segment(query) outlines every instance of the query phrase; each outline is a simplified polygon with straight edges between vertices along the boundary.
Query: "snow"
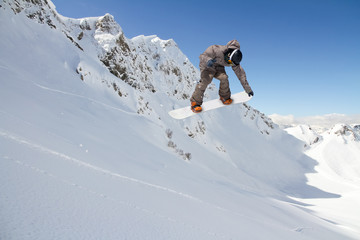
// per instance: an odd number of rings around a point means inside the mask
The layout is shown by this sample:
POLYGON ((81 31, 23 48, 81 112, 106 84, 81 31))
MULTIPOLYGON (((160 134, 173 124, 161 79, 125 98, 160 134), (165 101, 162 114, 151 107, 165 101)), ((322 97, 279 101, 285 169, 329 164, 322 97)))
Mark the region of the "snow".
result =
POLYGON ((322 139, 322 136, 314 131, 313 130, 309 125, 305 125, 301 124, 294 127, 286 128, 285 131, 294 136, 305 143, 304 147, 307 147, 317 143, 318 142, 322 139))
MULTIPOLYGON (((155 36, 141 36, 131 39, 123 38, 131 51, 114 56, 117 60, 126 59, 128 75, 134 77, 138 84, 137 88, 111 74, 100 58, 117 47, 116 41, 121 35, 121 27, 113 22, 110 32, 103 35, 94 29, 99 18, 74 19, 48 14, 55 6, 49 1, 41 7, 56 28, 25 16, 40 7, 20 1, 19 6, 28 9, 14 14, 12 1, 3 1, 0 8, 0 33, 1 56, 0 60, 0 182, 0 239, 229 239, 359 239, 360 233, 358 206, 359 192, 358 141, 347 130, 344 135, 337 136, 338 128, 327 135, 322 135, 322 141, 304 150, 304 143, 276 126, 269 118, 249 106, 240 104, 204 113, 182 121, 172 119, 167 113, 173 109, 190 103, 183 94, 190 94, 199 73, 182 53, 173 40, 162 40, 155 36), (347 157, 342 165, 339 160, 345 153, 347 157), (81 41, 77 38, 82 31, 84 35, 81 41), (339 155, 334 155, 335 149, 339 149, 339 155), (140 62, 144 68, 139 70, 140 62)), ((207 92, 207 98, 214 98, 218 91, 212 87, 207 92)))
POLYGON ((324 218, 337 223, 350 231, 358 232, 360 228, 360 205, 359 201, 360 187, 360 142, 359 133, 356 128, 346 124, 337 124, 326 130, 326 122, 332 121, 331 116, 324 116, 324 118, 329 117, 322 128, 318 128, 318 133, 309 126, 299 125, 295 127, 290 127, 285 129, 287 132, 304 141, 306 150, 305 153, 312 158, 318 160, 318 165, 315 167, 316 173, 307 174, 310 185, 315 186, 325 191, 339 194, 338 198, 321 199, 317 198, 303 200, 301 201, 310 204, 309 210, 311 209, 324 218))
POLYGON ((320 116, 320 115, 316 116, 298 117, 292 116, 294 115, 289 115, 285 116, 276 114, 268 115, 273 121, 281 126, 286 127, 301 125, 311 125, 312 128, 317 131, 322 132, 332 127, 336 124, 340 123, 352 125, 360 123, 360 114, 349 115, 332 113, 334 114, 328 114, 320 116))

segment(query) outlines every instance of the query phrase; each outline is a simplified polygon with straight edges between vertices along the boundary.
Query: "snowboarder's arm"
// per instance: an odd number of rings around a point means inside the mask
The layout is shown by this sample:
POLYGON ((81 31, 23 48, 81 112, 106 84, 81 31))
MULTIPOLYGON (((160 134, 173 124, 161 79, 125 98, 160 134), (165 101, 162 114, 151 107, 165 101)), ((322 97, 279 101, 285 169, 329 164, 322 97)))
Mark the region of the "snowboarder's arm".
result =
POLYGON ((200 59, 200 67, 205 67, 203 68, 207 67, 207 65, 210 59, 211 60, 212 60, 216 58, 216 55, 214 51, 213 46, 208 47, 199 57, 200 59))
POLYGON ((240 81, 241 84, 246 92, 247 93, 253 92, 247 80, 246 74, 244 70, 241 66, 242 65, 236 65, 238 66, 233 66, 232 68, 236 75, 240 81))

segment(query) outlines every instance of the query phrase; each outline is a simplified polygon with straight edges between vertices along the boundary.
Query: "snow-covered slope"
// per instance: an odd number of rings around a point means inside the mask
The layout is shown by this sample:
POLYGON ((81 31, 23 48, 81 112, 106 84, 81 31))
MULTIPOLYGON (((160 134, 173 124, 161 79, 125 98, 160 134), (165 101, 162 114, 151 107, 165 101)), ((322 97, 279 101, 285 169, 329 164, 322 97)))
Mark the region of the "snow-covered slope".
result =
MULTIPOLYGON (((264 115, 247 105, 238 105, 198 115, 184 121, 176 121, 166 113, 175 107, 186 106, 199 73, 178 48, 173 40, 162 40, 155 36, 141 36, 128 40, 111 15, 81 19, 70 19, 59 15, 51 1, 35 1, 3 0, 0 5, 0 46, 0 182, 0 239, 240 239, 356 239, 359 235, 358 229, 344 229, 306 210, 301 202, 306 198, 337 199, 339 195, 308 185, 305 174, 312 173, 317 162, 303 154, 303 143, 278 128, 264 115)), ((216 90, 214 86, 207 91, 207 98, 216 97, 216 90)))
POLYGON ((312 129, 319 133, 322 133, 331 128, 335 125, 339 123, 351 125, 356 125, 360 123, 360 114, 347 115, 343 114, 338 114, 332 113, 334 114, 319 115, 315 116, 299 117, 294 117, 293 115, 289 115, 285 116, 276 114, 268 115, 272 120, 282 128, 287 128, 296 126, 301 125, 310 125, 312 129))
POLYGON ((315 131, 308 125, 307 125, 302 124, 295 127, 290 127, 285 129, 288 133, 296 137, 305 143, 304 146, 306 148, 319 142, 322 138, 322 136, 315 131))
POLYGON ((360 182, 360 136, 359 125, 355 125, 351 126, 347 124, 343 124, 339 123, 326 130, 326 127, 321 128, 320 132, 315 130, 309 125, 301 125, 285 128, 285 131, 306 143, 304 145, 307 154, 313 158, 321 162, 326 164, 327 168, 335 175, 343 180, 348 180, 352 182, 357 186, 360 182))
MULTIPOLYGON (((312 205, 310 208, 326 219, 354 229, 360 229, 360 154, 360 125, 355 124, 351 125, 340 123, 336 124, 329 128, 329 122, 332 122, 333 117, 329 115, 330 119, 324 116, 324 124, 318 121, 315 123, 315 127, 301 124, 297 126, 284 128, 288 133, 303 141, 305 153, 309 156, 317 161, 318 165, 315 167, 316 173, 308 174, 309 184, 320 188, 329 192, 336 192, 342 196, 338 198, 320 199, 308 199, 302 201, 312 205)), ((290 122, 284 123, 285 126, 289 126, 290 122)), ((347 118, 339 120, 345 122, 347 118)))

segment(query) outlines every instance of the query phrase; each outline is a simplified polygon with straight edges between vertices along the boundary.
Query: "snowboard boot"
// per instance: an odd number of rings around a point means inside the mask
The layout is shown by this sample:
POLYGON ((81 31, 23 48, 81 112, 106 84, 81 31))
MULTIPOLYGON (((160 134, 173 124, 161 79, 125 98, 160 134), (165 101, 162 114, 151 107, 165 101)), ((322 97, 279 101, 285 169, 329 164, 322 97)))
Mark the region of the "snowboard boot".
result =
POLYGON ((224 105, 230 105, 231 104, 233 100, 230 98, 225 100, 223 97, 220 97, 220 99, 224 105))
POLYGON ((202 109, 201 105, 200 105, 195 102, 191 102, 191 109, 194 113, 198 113, 202 111, 202 109))

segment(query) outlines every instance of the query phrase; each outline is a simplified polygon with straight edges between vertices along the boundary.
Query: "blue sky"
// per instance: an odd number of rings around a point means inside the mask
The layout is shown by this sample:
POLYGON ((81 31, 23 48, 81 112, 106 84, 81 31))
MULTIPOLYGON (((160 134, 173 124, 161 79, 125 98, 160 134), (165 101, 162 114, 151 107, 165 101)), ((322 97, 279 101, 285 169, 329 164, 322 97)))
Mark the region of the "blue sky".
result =
MULTIPOLYGON (((156 35, 163 39, 173 39, 196 67, 199 63, 198 56, 211 44, 226 44, 229 40, 236 39, 240 42, 243 58, 242 65, 247 73, 248 81, 256 94, 249 104, 265 114, 274 114, 302 116, 321 115, 333 113, 348 114, 360 114, 360 0, 238 0, 234 1, 192 0, 173 1, 147 0, 52 0, 60 14, 74 18, 102 16, 106 13, 112 14, 123 30, 126 37, 130 38, 140 35, 156 35)), ((242 90, 240 83, 232 73, 231 68, 226 68, 230 81, 231 88, 234 93, 242 90)))

